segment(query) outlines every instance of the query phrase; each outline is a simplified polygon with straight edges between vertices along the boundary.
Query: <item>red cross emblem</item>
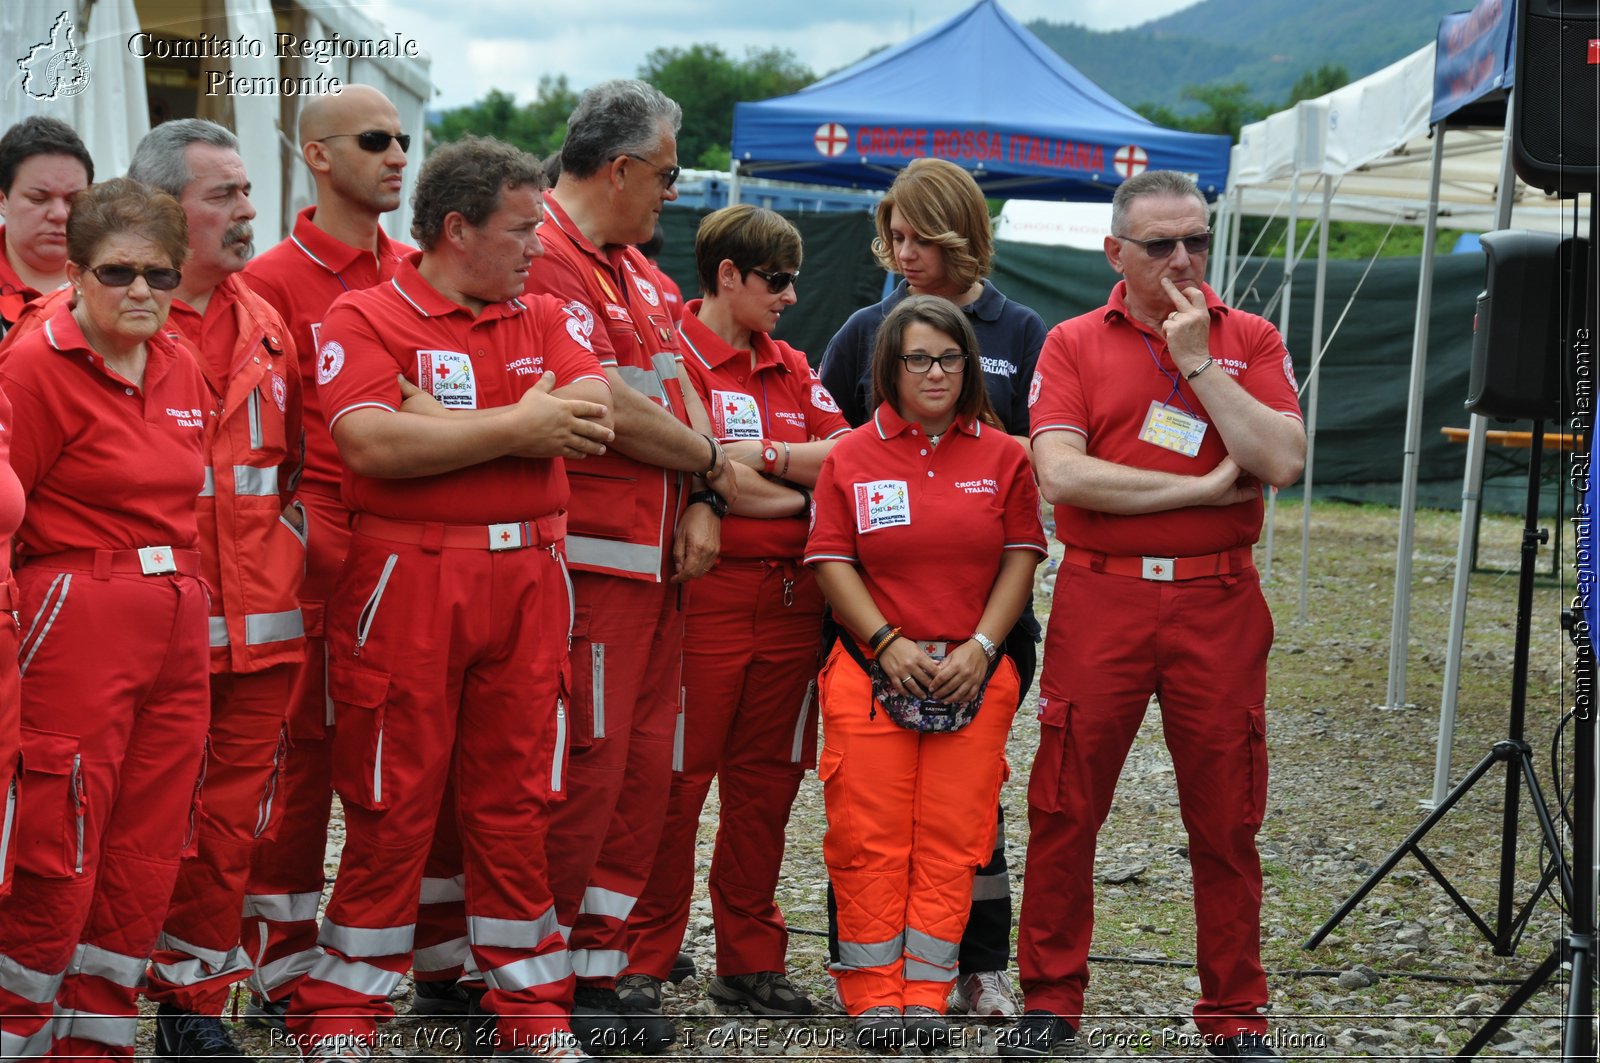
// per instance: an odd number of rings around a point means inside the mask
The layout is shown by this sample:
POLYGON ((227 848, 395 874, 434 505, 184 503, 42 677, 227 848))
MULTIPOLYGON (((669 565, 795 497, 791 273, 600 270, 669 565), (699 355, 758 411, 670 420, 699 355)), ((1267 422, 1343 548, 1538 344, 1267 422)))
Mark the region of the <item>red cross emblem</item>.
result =
POLYGON ((158 551, 152 555, 152 559, 157 563, 164 563, 166 560, 164 553, 158 551))
POLYGON ((875 504, 881 503, 885 497, 879 492, 875 492, 870 500, 875 504))
POLYGON ((725 403, 725 409, 727 413, 732 414, 736 412, 738 408, 737 405, 731 402, 725 403))
POLYGON ((834 157, 843 153, 848 145, 848 133, 842 125, 830 122, 819 126, 814 135, 814 144, 819 154, 828 157, 834 157))
POLYGON ((334 359, 331 353, 326 353, 322 356, 321 369, 324 371, 330 371, 334 363, 334 359))
POLYGON ((1587 42, 1587 65, 1600 65, 1600 39, 1589 39, 1587 42))
POLYGON ((449 370, 445 365, 441 364, 436 371, 436 375, 443 379, 449 376, 449 370))
POLYGON ((510 542, 510 537, 509 532, 503 529, 500 534, 500 538, 502 542, 510 542))
POLYGON ((1123 178, 1130 178, 1146 171, 1149 163, 1147 153, 1141 148, 1135 145, 1127 145, 1118 149, 1113 160, 1115 169, 1123 178))
POLYGON ((1157 564, 1152 566, 1152 572, 1159 576, 1165 572, 1164 566, 1157 564))

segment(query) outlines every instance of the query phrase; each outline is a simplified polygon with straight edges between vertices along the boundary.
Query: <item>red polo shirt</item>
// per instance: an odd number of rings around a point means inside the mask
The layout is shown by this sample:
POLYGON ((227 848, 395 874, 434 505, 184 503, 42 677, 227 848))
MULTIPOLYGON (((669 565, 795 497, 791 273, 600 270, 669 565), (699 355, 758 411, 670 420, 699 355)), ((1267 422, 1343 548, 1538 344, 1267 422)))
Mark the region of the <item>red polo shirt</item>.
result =
POLYGON ((11 463, 27 496, 27 512, 16 538, 24 558, 83 548, 123 550, 155 545, 194 549, 197 543, 196 498, 204 482, 203 442, 206 423, 216 412, 195 358, 172 333, 160 332, 145 343, 148 353, 142 390, 113 374, 91 348, 70 311, 62 307, 43 327, 18 341, 0 367, 0 381, 14 405, 11 463))
POLYGON ((917 640, 966 640, 977 627, 996 579, 1004 551, 1018 549, 1046 552, 1037 491, 1025 449, 1000 429, 974 422, 955 422, 935 448, 918 425, 903 420, 889 404, 881 404, 870 421, 849 433, 835 446, 824 463, 814 497, 813 527, 805 548, 805 562, 840 561, 856 564, 871 596, 890 623, 917 640))
POLYGON ((24 305, 41 294, 38 290, 26 284, 12 266, 4 250, 5 227, 0 223, 0 334, 17 321, 24 305))
MULTIPOLYGON (((397 411, 401 403, 397 372, 433 395, 447 409, 489 409, 513 404, 547 372, 555 373, 558 388, 586 379, 606 379, 576 324, 554 298, 529 296, 490 305, 476 316, 429 285, 417 271, 421 252, 409 256, 389 283, 342 296, 330 310, 319 332, 322 344, 314 372, 331 431, 342 415, 365 406, 397 411)), ((402 520, 485 524, 535 519, 564 509, 570 492, 561 460, 504 457, 435 476, 394 479, 360 476, 347 469, 343 473, 343 498, 349 509, 402 520)))
POLYGON ((309 383, 316 379, 315 361, 322 319, 335 299, 346 291, 363 290, 390 279, 413 248, 389 238, 382 229, 378 230, 376 253, 344 244, 315 225, 315 205, 301 210, 290 236, 249 263, 241 277, 279 312, 286 323, 299 353, 301 377, 307 384, 304 395, 305 467, 300 487, 336 497, 345 467, 329 432, 319 393, 309 383))
MULTIPOLYGON (((1086 438, 1088 455, 1123 465, 1189 475, 1208 473, 1227 455, 1221 434, 1173 362, 1162 335, 1136 320, 1126 308, 1126 281, 1117 283, 1106 306, 1057 325, 1045 339, 1030 392, 1032 437, 1051 431, 1070 431, 1086 438), (1153 402, 1164 403, 1209 423, 1195 458, 1139 439, 1153 402)), ((1192 507, 1149 514, 1117 515, 1062 505, 1056 507, 1057 535, 1064 544, 1115 555, 1195 556, 1254 544, 1259 535, 1264 507, 1259 496, 1227 507, 1192 507)), ((1263 404, 1299 420, 1300 416, 1292 362, 1277 329, 1265 319, 1224 305, 1208 285, 1203 288, 1211 318, 1209 347, 1216 371, 1226 372, 1263 404)))
MULTIPOLYGON (((762 332, 753 336, 755 368, 751 367, 751 351, 734 349, 695 316, 703 300, 695 299, 688 304, 679 326, 687 351, 683 364, 707 408, 715 436, 722 442, 765 438, 792 444, 837 438, 851 430, 833 399, 811 369, 804 354, 762 332)), ((808 531, 800 518, 761 519, 731 514, 722 521, 721 557, 789 560, 801 556, 808 531)))
POLYGON ((9 457, 11 445, 13 410, 7 394, 0 389, 0 575, 10 574, 10 546, 12 537, 22 522, 25 510, 25 493, 10 463, 9 457))

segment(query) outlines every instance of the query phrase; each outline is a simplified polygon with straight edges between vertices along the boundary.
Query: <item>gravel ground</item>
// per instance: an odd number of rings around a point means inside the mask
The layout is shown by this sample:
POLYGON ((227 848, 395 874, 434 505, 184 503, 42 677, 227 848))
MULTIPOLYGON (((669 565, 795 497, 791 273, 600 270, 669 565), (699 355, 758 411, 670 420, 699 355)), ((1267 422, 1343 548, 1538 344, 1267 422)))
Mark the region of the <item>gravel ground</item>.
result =
MULTIPOLYGON (((1562 914, 1548 894, 1534 903, 1526 932, 1503 958, 1410 855, 1316 949, 1303 943, 1425 816, 1432 780, 1458 515, 1422 512, 1417 526, 1407 707, 1384 708, 1397 515, 1394 509, 1319 503, 1314 509, 1307 620, 1298 622, 1299 505, 1281 507, 1272 578, 1265 585, 1279 629, 1268 682, 1269 810, 1260 837, 1264 869, 1264 952, 1271 986, 1270 1019, 1283 1055, 1301 1059, 1453 1056, 1561 935, 1562 914)), ((1196 994, 1190 874, 1171 767, 1153 710, 1137 738, 1097 854, 1099 880, 1093 974, 1078 1052, 1089 1057, 1204 1058, 1188 1014, 1196 994)), ((1460 779, 1507 731, 1520 520, 1486 516, 1470 602, 1451 778, 1460 779)), ((850 1054, 844 1019, 778 1022, 723 1012, 692 979, 668 989, 667 1011, 683 1020, 677 1055, 837 1058, 850 1054)), ((790 976, 815 999, 831 999, 831 981, 824 970, 825 874, 819 855, 824 819, 820 785, 810 776, 793 812, 780 901, 791 925, 790 976)), ((1492 927, 1500 865, 1505 769, 1497 764, 1423 843, 1428 855, 1492 927)), ((1533 612, 1526 732, 1543 789, 1555 801, 1549 747, 1564 706, 1571 703, 1571 650, 1558 629, 1559 609, 1572 598, 1572 571, 1553 579, 1546 549, 1533 612)), ((1485 1056, 1558 1058, 1564 987, 1560 974, 1507 1025, 1485 1056)), ((1027 769, 1038 738, 1031 692, 1010 737, 1011 779, 1004 790, 1014 894, 1019 896, 1025 859, 1027 769)), ((454 1026, 402 1018, 385 1028, 379 1054, 449 1056, 459 1034, 454 1026)), ((1532 898, 1541 871, 1538 829, 1524 798, 1516 854, 1516 907, 1532 898)), ((714 968, 710 911, 701 889, 685 943, 704 973, 714 968)), ((958 1028, 952 1057, 994 1056, 994 1028, 977 1022, 958 1028)), ((1048 615, 1052 563, 1040 572, 1038 606, 1047 623, 1074 620, 1048 615)), ((264 1033, 249 1031, 246 1047, 257 1056, 284 1054, 264 1033)), ((715 793, 702 823, 702 874, 715 824, 715 793)), ((338 839, 330 840, 330 877, 338 839)))

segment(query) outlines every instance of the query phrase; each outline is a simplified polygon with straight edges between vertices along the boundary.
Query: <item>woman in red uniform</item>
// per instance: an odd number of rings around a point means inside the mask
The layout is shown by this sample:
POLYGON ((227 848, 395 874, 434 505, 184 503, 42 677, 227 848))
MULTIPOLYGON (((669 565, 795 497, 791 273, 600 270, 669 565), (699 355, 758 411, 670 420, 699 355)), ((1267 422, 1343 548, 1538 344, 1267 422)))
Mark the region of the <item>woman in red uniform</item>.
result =
POLYGON ((4 392, 0 390, 0 898, 4 898, 11 890, 14 847, 14 822, 18 795, 16 773, 18 762, 20 727, 19 681, 15 663, 20 631, 15 612, 17 605, 16 585, 10 570, 12 536, 22 521, 25 505, 24 493, 9 461, 12 414, 11 404, 4 392))
POLYGON ((12 347, 0 368, 0 380, 14 405, 11 457, 28 509, 16 536, 21 622, 22 772, 13 893, 0 907, 0 1056, 132 1057, 137 1017, 135 996, 192 832, 209 707, 207 601, 200 579, 195 502, 204 480, 203 433, 213 409, 196 359, 163 329, 188 244, 184 212, 173 198, 124 179, 93 186, 75 197, 67 228, 72 301, 12 347))
POLYGON ((889 1051, 908 1040, 929 1052, 950 1042, 944 1014, 970 904, 972 876, 991 854, 1006 739, 1019 698, 1017 670, 997 649, 1030 597, 1033 570, 1046 551, 1028 455, 1001 427, 988 402, 976 338, 961 309, 936 296, 911 296, 892 310, 877 332, 873 365, 874 415, 837 445, 823 466, 816 492, 814 525, 804 553, 844 630, 820 676, 824 744, 820 768, 829 823, 823 852, 837 898, 840 954, 831 970, 862 1049, 889 1051), (896 722, 880 699, 916 699, 932 708, 974 700, 983 693, 977 716, 959 730, 924 732, 896 722), (878 696, 864 666, 869 655, 878 673, 878 696))
POLYGON ((684 363, 711 416, 714 433, 731 458, 764 475, 740 478, 739 497, 723 521, 719 562, 708 574, 687 585, 683 706, 677 735, 667 819, 650 880, 629 918, 629 967, 617 986, 639 1047, 658 1048, 671 1042, 675 1027, 660 1015, 660 990, 683 940, 694 882, 695 842, 701 810, 714 776, 718 781, 722 813, 708 882, 716 934, 717 972, 708 985, 709 995, 767 1015, 808 1015, 813 1007, 785 976, 786 926, 774 899, 790 807, 815 750, 815 708, 810 686, 817 673, 823 601, 812 574, 799 562, 808 529, 809 491, 834 440, 850 430, 801 352, 768 335, 796 298, 794 285, 802 259, 801 237, 792 224, 771 210, 738 204, 712 213, 701 222, 696 239, 697 274, 703 298, 686 304, 680 328, 687 352, 684 363))

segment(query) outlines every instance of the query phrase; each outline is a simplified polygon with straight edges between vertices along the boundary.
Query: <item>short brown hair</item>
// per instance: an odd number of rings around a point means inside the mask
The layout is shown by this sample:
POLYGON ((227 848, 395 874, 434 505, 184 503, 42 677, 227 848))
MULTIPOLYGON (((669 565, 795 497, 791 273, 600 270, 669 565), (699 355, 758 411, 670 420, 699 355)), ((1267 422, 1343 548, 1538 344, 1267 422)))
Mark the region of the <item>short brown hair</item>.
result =
POLYGON ((700 221, 695 240, 697 278, 702 294, 712 296, 716 289, 718 268, 724 259, 731 260, 744 278, 756 267, 769 266, 781 271, 798 271, 803 259, 802 239, 794 225, 774 211, 749 204, 739 204, 716 210, 700 221))
POLYGON ((990 402, 980 357, 979 343, 964 311, 941 296, 913 295, 903 300, 887 315, 877 332, 872 368, 874 405, 887 402, 899 411, 898 381, 905 333, 911 323, 921 322, 945 334, 955 341, 965 356, 961 388, 954 410, 957 419, 978 419, 998 428, 999 422, 990 402))
POLYGON ((992 227, 985 198, 970 174, 948 160, 925 158, 915 160, 897 176, 876 211, 877 235, 871 247, 880 266, 891 273, 900 271, 895 260, 890 222, 893 209, 898 207, 903 220, 911 226, 919 236, 942 247, 947 277, 962 290, 990 274, 993 256, 992 227))
POLYGON ((170 195, 129 178, 116 178, 92 185, 74 195, 66 228, 68 257, 81 266, 89 266, 94 255, 106 239, 124 233, 131 233, 149 240, 166 252, 174 267, 181 267, 188 254, 187 220, 181 205, 170 195))
POLYGON ((545 186, 542 164, 536 157, 496 138, 468 136, 432 151, 423 165, 413 197, 412 235, 424 251, 432 251, 441 235, 445 218, 452 212, 460 213, 472 226, 481 226, 501 205, 502 192, 529 186, 542 190, 545 186))

